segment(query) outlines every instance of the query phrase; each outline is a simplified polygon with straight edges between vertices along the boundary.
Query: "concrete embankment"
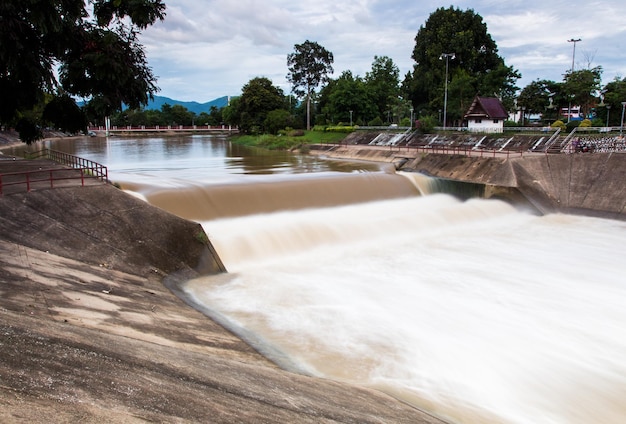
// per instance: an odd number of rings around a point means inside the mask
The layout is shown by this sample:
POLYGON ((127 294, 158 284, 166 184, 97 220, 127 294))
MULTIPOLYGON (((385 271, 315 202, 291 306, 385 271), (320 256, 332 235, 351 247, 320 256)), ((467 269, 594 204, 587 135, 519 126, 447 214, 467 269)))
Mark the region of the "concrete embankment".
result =
POLYGON ((423 173, 432 176, 455 181, 484 184, 486 197, 504 197, 516 202, 524 201, 543 213, 563 212, 626 220, 626 186, 624 182, 626 175, 626 153, 530 154, 489 157, 480 157, 479 151, 472 156, 429 153, 422 150, 348 145, 324 151, 312 149, 314 153, 333 158, 374 161, 393 163, 399 170, 423 173))

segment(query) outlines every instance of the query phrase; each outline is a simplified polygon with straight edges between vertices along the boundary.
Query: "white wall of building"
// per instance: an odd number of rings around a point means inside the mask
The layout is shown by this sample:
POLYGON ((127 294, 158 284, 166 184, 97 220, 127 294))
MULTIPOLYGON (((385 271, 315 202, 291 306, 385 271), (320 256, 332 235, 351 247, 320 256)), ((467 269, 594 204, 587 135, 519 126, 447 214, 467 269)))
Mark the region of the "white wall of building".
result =
POLYGON ((503 132, 504 120, 495 120, 496 122, 492 119, 480 119, 479 122, 475 120, 471 119, 468 122, 468 129, 469 131, 498 133, 503 132))

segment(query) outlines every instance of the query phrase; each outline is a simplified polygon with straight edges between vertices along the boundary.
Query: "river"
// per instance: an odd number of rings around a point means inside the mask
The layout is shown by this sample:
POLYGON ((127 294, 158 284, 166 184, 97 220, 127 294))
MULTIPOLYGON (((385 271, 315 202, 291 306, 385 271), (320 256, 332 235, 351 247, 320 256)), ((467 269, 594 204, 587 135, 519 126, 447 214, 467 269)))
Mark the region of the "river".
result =
POLYGON ((328 161, 319 158, 236 147, 225 139, 197 136, 193 137, 125 139, 79 139, 50 143, 46 145, 108 165, 110 179, 145 200, 202 224, 229 272, 188 282, 184 290, 213 315, 284 367, 313 375, 377 388, 455 423, 623 423, 626 419, 626 282, 623 259, 626 255, 626 222, 560 214, 537 216, 500 201, 477 199, 464 201, 433 191, 427 179, 401 175, 377 164, 328 161))

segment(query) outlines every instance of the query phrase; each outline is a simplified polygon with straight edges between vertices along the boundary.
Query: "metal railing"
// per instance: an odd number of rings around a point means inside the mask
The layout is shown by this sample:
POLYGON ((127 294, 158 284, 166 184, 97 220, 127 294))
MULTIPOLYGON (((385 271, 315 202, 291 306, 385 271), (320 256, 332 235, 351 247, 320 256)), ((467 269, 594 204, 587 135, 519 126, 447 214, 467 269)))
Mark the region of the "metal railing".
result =
POLYGON ((108 184, 108 171, 107 167, 96 162, 65 153, 48 149, 46 149, 32 153, 25 153, 30 159, 45 158, 53 161, 67 167, 68 168, 56 168, 29 170, 18 172, 4 173, 0 173, 0 196, 13 192, 20 192, 22 187, 28 192, 35 188, 52 188, 57 187, 68 181, 80 181, 80 186, 85 186, 88 181, 97 180, 108 184))
POLYGON ((176 125, 134 126, 129 125, 125 126, 111 126, 107 131, 107 128, 103 126, 92 126, 88 127, 88 131, 94 133, 98 132, 103 133, 109 132, 118 133, 135 133, 166 132, 209 132, 224 133, 222 132, 234 133, 238 133, 238 128, 227 125, 176 125))
POLYGON ((477 149, 471 146, 456 146, 438 145, 416 145, 388 146, 399 152, 404 151, 408 152, 412 151, 426 153, 452 155, 462 155, 470 157, 512 157, 523 156, 525 152, 523 149, 507 149, 503 150, 495 148, 483 148, 477 149))
POLYGON ((76 169, 85 171, 87 175, 98 179, 104 182, 108 182, 108 167, 91 160, 83 158, 63 152, 49 149, 42 149, 42 150, 25 154, 31 159, 44 158, 51 160, 62 165, 76 169))

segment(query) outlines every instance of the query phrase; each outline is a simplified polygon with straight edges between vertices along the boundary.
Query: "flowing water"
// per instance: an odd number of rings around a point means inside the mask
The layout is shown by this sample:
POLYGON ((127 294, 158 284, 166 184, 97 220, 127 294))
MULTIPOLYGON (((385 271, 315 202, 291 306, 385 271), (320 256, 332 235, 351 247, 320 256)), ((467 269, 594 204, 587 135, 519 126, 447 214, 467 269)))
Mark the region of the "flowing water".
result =
POLYGON ((72 153, 109 165, 111 179, 153 203, 202 223, 229 273, 189 281, 184 290, 223 322, 283 366, 309 374, 375 387, 455 423, 622 423, 626 421, 626 286, 623 259, 626 255, 626 222, 565 215, 534 216, 500 201, 476 199, 461 201, 446 194, 432 193, 428 182, 386 172, 373 165, 339 163, 294 156, 253 158, 220 140, 185 138, 175 146, 161 139, 149 141, 111 140, 105 147, 86 139, 84 149, 73 147, 72 153))

